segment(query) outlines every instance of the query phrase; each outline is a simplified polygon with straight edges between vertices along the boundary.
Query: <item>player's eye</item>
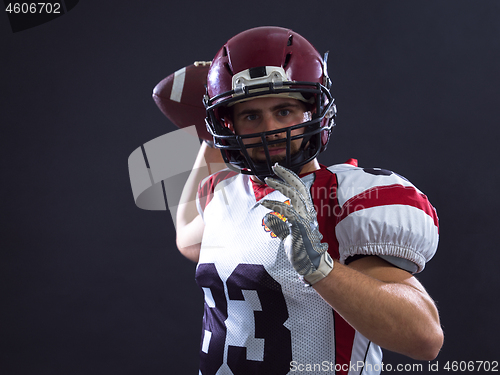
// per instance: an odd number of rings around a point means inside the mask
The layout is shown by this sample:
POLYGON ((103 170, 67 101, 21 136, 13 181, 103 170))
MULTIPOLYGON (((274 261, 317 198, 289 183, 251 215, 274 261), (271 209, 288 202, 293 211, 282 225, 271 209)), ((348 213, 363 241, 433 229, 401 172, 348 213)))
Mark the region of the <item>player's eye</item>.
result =
POLYGON ((250 114, 244 117, 246 118, 243 118, 247 121, 253 121, 257 120, 258 116, 255 114, 250 114))
POLYGON ((292 112, 288 109, 282 109, 278 111, 278 115, 283 117, 287 116, 292 112))

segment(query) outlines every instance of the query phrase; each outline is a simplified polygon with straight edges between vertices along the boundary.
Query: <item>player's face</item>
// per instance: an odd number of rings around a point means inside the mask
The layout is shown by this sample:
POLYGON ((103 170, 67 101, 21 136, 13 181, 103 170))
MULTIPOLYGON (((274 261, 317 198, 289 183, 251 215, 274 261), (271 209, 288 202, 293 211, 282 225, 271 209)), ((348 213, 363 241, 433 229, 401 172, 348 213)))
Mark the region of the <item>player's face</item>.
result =
MULTIPOLYGON (((235 104, 233 110, 233 123, 234 131, 239 135, 244 135, 264 132, 274 130, 282 129, 311 120, 311 113, 307 111, 305 106, 301 101, 291 98, 269 97, 271 98, 259 98, 235 104)), ((283 139, 283 143, 274 144, 269 146, 269 152, 272 163, 277 162, 286 158, 286 132, 282 132, 268 136, 267 141, 283 139)), ((263 147, 248 148, 249 155, 254 161, 259 162, 266 161, 266 155, 263 147)), ((295 154, 299 150, 302 139, 296 139, 291 142, 291 155, 295 154)), ((261 138, 248 138, 243 140, 245 144, 259 143, 261 138)), ((292 136, 303 133, 304 128, 292 130, 291 134, 292 136)))

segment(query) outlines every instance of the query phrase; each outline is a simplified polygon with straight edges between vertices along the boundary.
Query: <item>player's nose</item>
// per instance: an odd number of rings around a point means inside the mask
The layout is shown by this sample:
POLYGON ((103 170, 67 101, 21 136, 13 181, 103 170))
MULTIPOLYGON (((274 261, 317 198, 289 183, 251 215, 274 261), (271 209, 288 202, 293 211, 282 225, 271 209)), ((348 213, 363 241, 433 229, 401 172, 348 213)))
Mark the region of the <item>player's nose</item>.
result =
POLYGON ((263 131, 270 131, 279 129, 282 127, 275 117, 270 114, 266 114, 263 118, 262 123, 263 131))

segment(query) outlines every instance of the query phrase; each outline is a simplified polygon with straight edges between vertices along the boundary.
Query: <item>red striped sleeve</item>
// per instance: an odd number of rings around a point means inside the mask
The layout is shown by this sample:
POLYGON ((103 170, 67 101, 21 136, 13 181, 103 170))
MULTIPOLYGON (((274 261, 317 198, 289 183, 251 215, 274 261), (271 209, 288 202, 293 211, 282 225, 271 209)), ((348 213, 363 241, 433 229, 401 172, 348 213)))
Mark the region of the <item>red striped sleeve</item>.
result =
POLYGON ((222 181, 231 177, 232 177, 238 173, 230 170, 223 170, 218 172, 217 172, 210 176, 205 180, 200 182, 197 193, 200 204, 200 206, 204 211, 207 206, 210 202, 213 197, 214 190, 216 185, 222 181))
POLYGON ((439 227, 437 213, 424 194, 420 193, 413 187, 396 184, 385 186, 377 186, 367 190, 351 198, 343 204, 341 213, 338 219, 339 222, 349 215, 357 211, 372 207, 388 205, 405 205, 414 207, 423 211, 431 217, 436 227, 439 227))

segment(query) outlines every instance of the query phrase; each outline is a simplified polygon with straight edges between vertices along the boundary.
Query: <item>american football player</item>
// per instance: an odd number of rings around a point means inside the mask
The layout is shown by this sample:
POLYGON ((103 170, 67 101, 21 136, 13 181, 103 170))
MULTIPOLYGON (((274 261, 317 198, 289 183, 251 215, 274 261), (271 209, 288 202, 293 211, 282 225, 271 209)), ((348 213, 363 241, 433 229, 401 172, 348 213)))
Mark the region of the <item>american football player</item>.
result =
POLYGON ((205 99, 207 129, 213 138, 213 145, 203 144, 190 177, 185 186, 177 214, 177 245, 182 254, 197 263, 196 281, 204 293, 205 305, 200 352, 200 374, 287 374, 296 372, 349 374, 354 373, 377 374, 381 372, 382 347, 421 360, 433 360, 443 344, 443 334, 435 304, 414 274, 421 272, 436 251, 438 243, 438 217, 426 196, 406 179, 388 170, 358 167, 356 159, 328 167, 320 164, 316 157, 328 146, 337 111, 332 94, 326 59, 302 36, 291 30, 278 27, 260 27, 245 31, 228 40, 215 56, 208 72, 205 99), (209 169, 200 168, 206 162, 209 169))

